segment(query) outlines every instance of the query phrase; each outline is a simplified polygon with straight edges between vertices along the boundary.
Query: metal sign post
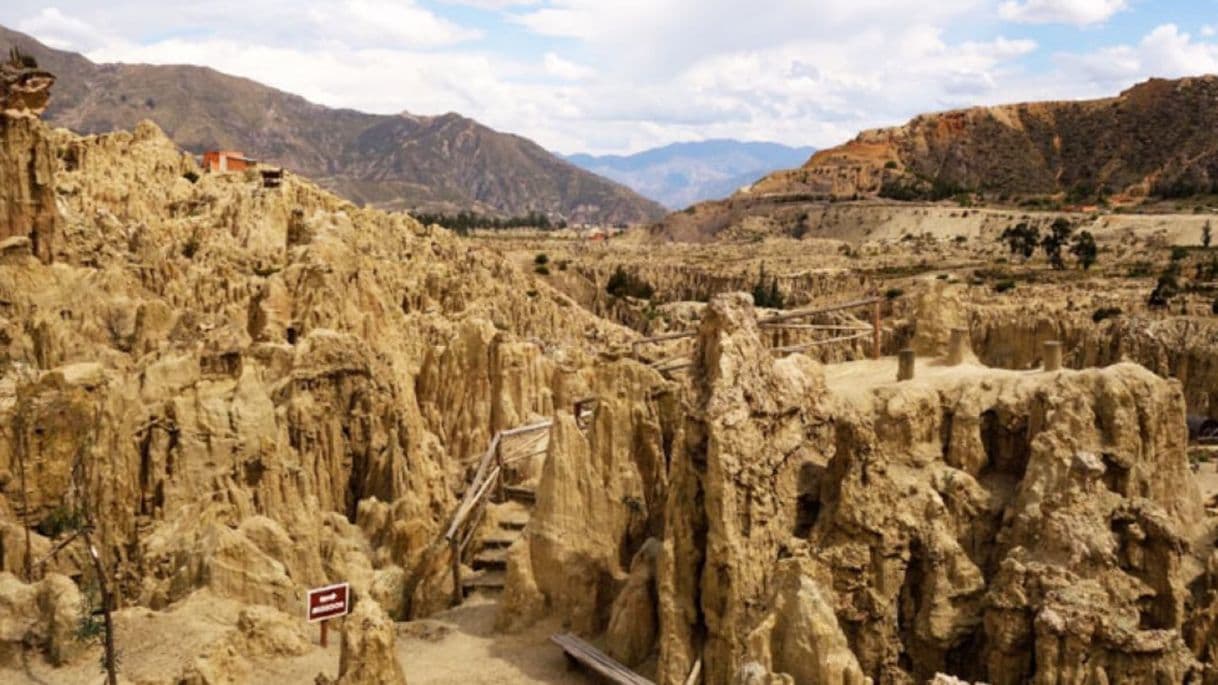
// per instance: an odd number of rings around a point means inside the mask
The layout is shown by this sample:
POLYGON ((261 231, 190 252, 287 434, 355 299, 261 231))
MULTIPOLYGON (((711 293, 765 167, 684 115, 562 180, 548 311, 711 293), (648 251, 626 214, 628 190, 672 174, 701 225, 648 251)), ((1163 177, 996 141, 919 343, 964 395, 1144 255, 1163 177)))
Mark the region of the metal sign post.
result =
POLYGON ((350 594, 349 583, 345 582, 314 589, 308 591, 306 606, 306 615, 309 623, 320 623, 320 643, 323 648, 327 647, 327 620, 344 616, 350 613, 350 594))

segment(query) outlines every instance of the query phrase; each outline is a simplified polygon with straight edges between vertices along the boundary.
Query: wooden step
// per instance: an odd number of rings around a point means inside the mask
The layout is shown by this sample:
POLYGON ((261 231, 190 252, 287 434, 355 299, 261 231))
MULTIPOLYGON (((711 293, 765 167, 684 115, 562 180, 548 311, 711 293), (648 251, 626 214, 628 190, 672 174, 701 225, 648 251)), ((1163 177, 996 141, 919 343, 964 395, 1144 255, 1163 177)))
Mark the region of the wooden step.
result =
POLYGON ((550 636, 550 640, 561 648, 571 661, 580 664, 606 682, 621 685, 654 685, 654 683, 632 671, 589 643, 569 633, 550 636))
POLYGON ((504 571, 497 571, 487 570, 473 574, 462 579, 462 585, 465 595, 480 591, 493 593, 498 592, 502 592, 505 586, 506 574, 504 571))
POLYGON ((506 549, 522 537, 514 531, 506 531, 500 530, 499 532, 487 537, 482 540, 482 547, 485 549, 506 549))
POLYGON ((472 567, 476 570, 488 569, 491 570, 506 570, 507 566, 507 552, 506 548, 485 548, 474 557, 472 561, 472 567))
POLYGON ((503 518, 499 520, 498 524, 500 528, 506 531, 521 531, 527 526, 529 519, 526 517, 515 517, 511 518, 503 518))
POLYGON ((532 504, 536 502, 536 491, 532 488, 521 486, 508 486, 505 488, 506 496, 510 499, 525 504, 532 504))

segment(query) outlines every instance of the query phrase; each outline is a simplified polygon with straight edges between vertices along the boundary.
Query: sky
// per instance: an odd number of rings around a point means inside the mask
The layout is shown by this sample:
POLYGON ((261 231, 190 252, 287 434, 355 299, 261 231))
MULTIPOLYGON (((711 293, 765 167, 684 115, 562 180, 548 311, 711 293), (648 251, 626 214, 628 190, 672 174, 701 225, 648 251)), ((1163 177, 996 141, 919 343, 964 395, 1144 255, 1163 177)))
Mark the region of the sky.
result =
POLYGON ((844 142, 863 129, 900 124, 919 113, 967 106, 1049 99, 1077 99, 1113 95, 1146 78, 1218 73, 1218 0, 688 0, 108 0, 6 0, 0 8, 0 24, 25 32, 54 47, 77 51, 98 62, 192 63, 251 78, 326 105, 379 113, 441 114, 452 110, 500 130, 520 134, 558 152, 629 153, 673 142, 726 138, 826 147, 844 142))

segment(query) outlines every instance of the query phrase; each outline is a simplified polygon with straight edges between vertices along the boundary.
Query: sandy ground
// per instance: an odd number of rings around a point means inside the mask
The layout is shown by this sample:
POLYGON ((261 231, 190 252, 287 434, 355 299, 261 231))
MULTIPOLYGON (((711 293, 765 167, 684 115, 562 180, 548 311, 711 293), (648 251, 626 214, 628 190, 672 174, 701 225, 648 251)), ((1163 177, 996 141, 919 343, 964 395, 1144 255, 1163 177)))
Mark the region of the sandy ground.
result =
POLYGON ((1200 464, 1197 474, 1197 481, 1204 501, 1208 502, 1212 498, 1218 495, 1218 461, 1213 460, 1218 458, 1218 451, 1211 451, 1215 458, 1207 463, 1200 464))
POLYGON ((410 685, 487 684, 521 685, 531 683, 585 685, 594 682, 578 671, 569 670, 562 652, 548 641, 550 635, 560 631, 557 625, 543 623, 519 635, 494 634, 494 621, 498 603, 475 597, 463 605, 427 620, 399 625, 398 655, 410 685))
MULTIPOLYGON (((834 364, 824 366, 826 382, 833 398, 858 406, 868 406, 873 400, 872 391, 879 386, 897 383, 898 362, 896 357, 884 357, 877 360, 864 360, 834 364)), ((944 360, 939 358, 918 358, 915 362, 915 373, 911 385, 933 385, 944 382, 954 382, 971 377, 1034 376, 1042 374, 1040 370, 1012 370, 988 367, 972 361, 956 366, 948 366, 944 360)))
MULTIPOLYGON (((497 602, 476 595, 464 605, 426 620, 397 624, 397 655, 410 685, 485 684, 522 685, 534 683, 584 685, 594 682, 578 671, 570 670, 561 651, 547 640, 560 627, 545 622, 517 635, 495 634, 494 625, 497 602)), ((117 615, 117 633, 121 656, 121 682, 138 684, 169 683, 199 654, 233 628, 240 605, 198 593, 169 612, 153 612, 140 609, 121 612, 117 615)), ((328 649, 318 646, 319 633, 316 625, 306 628, 315 646, 303 656, 255 659, 248 661, 249 671, 238 675, 232 682, 267 684, 312 683, 318 673, 336 676, 340 656, 337 630, 332 632, 328 649)), ((0 668, 0 683, 16 685, 97 685, 105 681, 99 669, 100 650, 92 649, 67 667, 56 669, 33 656, 21 668, 0 668)))

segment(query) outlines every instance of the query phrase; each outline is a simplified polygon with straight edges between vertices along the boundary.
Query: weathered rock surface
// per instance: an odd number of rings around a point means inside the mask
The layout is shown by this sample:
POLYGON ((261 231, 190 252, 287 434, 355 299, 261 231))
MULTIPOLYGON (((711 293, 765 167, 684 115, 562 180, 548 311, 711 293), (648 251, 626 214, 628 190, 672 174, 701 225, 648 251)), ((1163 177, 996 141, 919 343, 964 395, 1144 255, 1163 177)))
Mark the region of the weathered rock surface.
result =
POLYGON ((693 402, 682 448, 674 453, 660 582, 660 682, 681 682, 699 657, 708 683, 728 683, 767 671, 801 682, 924 682, 940 674, 993 683, 1052 682, 1078 674, 1113 682, 1186 682, 1204 669, 1182 638, 1197 573, 1189 544, 1201 521, 1200 500, 1188 472, 1183 433, 1184 403, 1179 387, 1130 364, 1092 371, 1029 375, 979 369, 906 383, 851 381, 849 392, 828 388, 816 364, 794 357, 772 362, 758 351, 750 307, 725 296, 713 300, 699 340, 693 402))
POLYGON ((499 625, 516 627, 543 614, 560 617, 577 632, 591 635, 603 631, 610 620, 611 606, 627 580, 635 554, 649 538, 662 531, 662 514, 674 412, 672 390, 658 373, 636 362, 624 360, 595 367, 591 392, 599 400, 587 435, 577 424, 573 416, 565 411, 557 414, 537 488, 537 503, 529 524, 509 559, 507 600, 500 611, 499 625))
POLYGON ((83 649, 76 637, 83 603, 81 594, 70 578, 52 573, 37 583, 27 585, 10 573, 0 573, 0 661, 9 666, 19 663, 23 649, 30 648, 41 650, 53 664, 60 665, 70 660, 83 649))
MULTIPOLYGON (((32 558, 44 554, 72 533, 70 521, 85 510, 96 524, 96 543, 123 603, 163 609, 205 587, 220 597, 297 613, 306 587, 348 579, 358 595, 398 615, 435 608, 445 589, 435 584, 409 585, 406 577, 436 560, 424 556, 455 503, 451 488, 463 479, 465 463, 495 431, 550 412, 581 385, 571 382, 596 348, 623 342, 630 332, 597 319, 497 255, 406 217, 357 208, 290 174, 278 188, 264 188, 258 173, 205 175, 153 125, 87 139, 47 129, 36 119, 7 120, 0 150, 0 187, 21 195, 3 207, 26 213, 21 234, 4 242, 0 275, 0 569, 25 573, 24 526, 34 527, 32 558), (42 207, 59 211, 54 243, 33 228, 42 207), (5 169, 40 175, 9 178, 5 169)), ((78 570, 79 545, 72 543, 48 562, 51 569, 78 570)))
POLYGON ((339 673, 336 685, 406 685, 406 680, 394 651, 395 632, 393 624, 375 602, 359 602, 352 614, 345 619, 346 625, 342 637, 339 673))

